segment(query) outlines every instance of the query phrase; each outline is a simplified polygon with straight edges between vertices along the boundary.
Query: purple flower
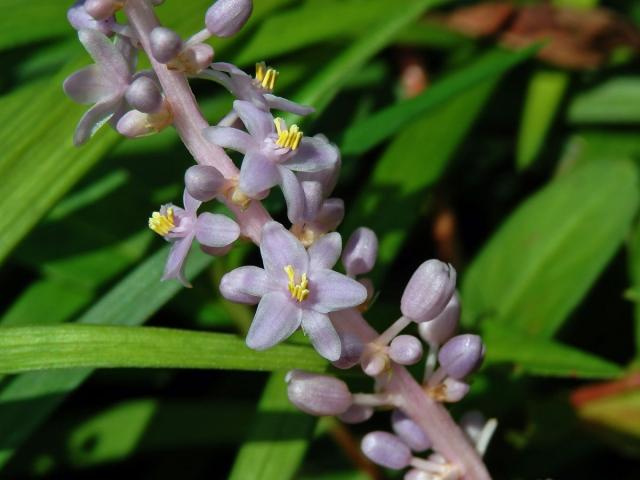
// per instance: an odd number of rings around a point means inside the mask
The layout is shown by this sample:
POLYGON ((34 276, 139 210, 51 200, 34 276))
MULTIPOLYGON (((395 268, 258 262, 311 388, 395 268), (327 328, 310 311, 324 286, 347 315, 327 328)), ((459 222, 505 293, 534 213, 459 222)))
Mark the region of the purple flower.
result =
POLYGON ((305 137, 295 124, 288 128, 280 118, 274 120, 270 113, 261 110, 249 102, 238 100, 234 103, 234 109, 246 127, 248 133, 237 128, 216 126, 205 129, 205 135, 208 140, 220 146, 240 152, 245 155, 241 167, 238 186, 242 193, 251 198, 258 198, 267 190, 276 185, 281 185, 287 204, 289 218, 294 224, 299 219, 304 217, 305 207, 305 197, 301 182, 293 172, 315 172, 333 168, 338 159, 337 149, 328 142, 325 137, 305 137))
POLYGON ((91 15, 87 11, 85 7, 85 0, 78 0, 67 10, 67 18, 72 27, 77 30, 88 29, 98 30, 107 35, 111 35, 113 32, 113 28, 115 25, 115 18, 112 16, 101 20, 97 20, 91 15))
POLYGON ((97 30, 84 29, 79 31, 79 39, 95 62, 95 63, 76 72, 66 79, 63 85, 65 93, 76 102, 86 104, 94 104, 82 117, 76 129, 73 140, 76 145, 84 144, 108 119, 115 123, 126 110, 125 94, 131 82, 135 66, 135 50, 127 40, 118 36, 114 44, 102 33, 97 30))
MULTIPOLYGON (((275 109, 300 115, 307 115, 314 111, 313 107, 304 106, 272 94, 278 75, 277 70, 267 67, 264 62, 256 63, 256 77, 252 77, 234 65, 226 62, 217 62, 210 65, 210 68, 201 72, 200 76, 213 80, 225 87, 237 99, 251 102, 257 107, 264 111, 275 109)), ((238 117, 234 114, 225 119, 229 126, 238 117)))
POLYGON ((322 356, 332 361, 338 360, 341 352, 340 339, 327 314, 359 305, 366 300, 366 289, 358 282, 332 270, 339 257, 341 249, 341 236, 337 233, 328 234, 316 241, 307 252, 298 239, 277 222, 268 222, 263 229, 260 248, 264 269, 252 266, 243 266, 223 276, 220 287, 221 293, 229 300, 245 303, 259 303, 246 340, 247 345, 252 349, 261 350, 269 348, 286 339, 301 325, 316 349, 322 356))
POLYGON ((184 209, 171 204, 163 205, 159 211, 153 213, 149 220, 149 228, 163 237, 172 244, 163 275, 162 280, 176 278, 186 286, 190 286, 184 275, 184 263, 194 238, 198 240, 204 250, 210 252, 212 248, 220 248, 228 246, 239 237, 240 229, 236 222, 223 215, 206 212, 197 216, 197 210, 202 202, 196 200, 185 191, 183 197, 184 209))

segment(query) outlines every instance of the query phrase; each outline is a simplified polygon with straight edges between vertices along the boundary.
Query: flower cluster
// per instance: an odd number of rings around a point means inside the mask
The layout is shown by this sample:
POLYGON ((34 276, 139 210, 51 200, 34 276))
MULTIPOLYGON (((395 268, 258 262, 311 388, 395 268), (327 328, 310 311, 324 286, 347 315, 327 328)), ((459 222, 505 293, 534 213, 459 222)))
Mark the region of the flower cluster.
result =
MULTIPOLYGON (((171 244, 163 279, 176 279, 189 286, 183 270, 194 239, 207 254, 224 255, 239 238, 249 238, 259 245, 263 266, 243 266, 227 273, 220 281, 220 292, 229 301, 258 306, 245 342, 250 349, 263 350, 275 346, 301 328, 319 354, 341 369, 358 366, 375 381, 375 394, 352 394, 342 379, 293 370, 287 377, 289 399, 302 410, 314 415, 338 415, 344 422, 355 423, 369 419, 375 407, 393 408, 391 419, 393 432, 371 432, 362 441, 363 452, 376 463, 394 469, 413 466, 406 479, 450 479, 462 477, 465 468, 485 472, 481 461, 468 451, 470 443, 456 427, 440 442, 412 412, 407 390, 396 380, 408 375, 402 366, 417 364, 423 357, 423 343, 418 337, 400 333, 413 322, 428 347, 424 378, 417 389, 429 403, 460 401, 469 390, 468 376, 480 366, 485 348, 478 335, 455 335, 460 311, 454 267, 434 259, 421 264, 408 283, 400 303, 401 317, 379 336, 362 317, 374 301, 373 283, 364 276, 373 269, 379 248, 376 234, 365 226, 354 231, 343 249, 342 237, 335 231, 344 217, 344 201, 332 197, 341 165, 339 150, 323 135, 307 136, 298 125, 287 123, 272 110, 305 116, 314 110, 274 94, 279 72, 260 61, 253 77, 228 62, 213 62, 215 51, 206 41, 211 37, 228 37, 239 31, 252 13, 252 0, 217 0, 205 14, 204 28, 184 41, 179 34, 159 24, 152 9, 159 1, 143 0, 83 0, 73 5, 67 15, 95 63, 68 77, 63 90, 75 101, 92 105, 79 122, 73 142, 83 144, 106 122, 127 138, 153 134, 173 124, 197 163, 185 171, 182 208, 168 202, 149 217, 149 228, 171 244), (233 109, 213 125, 203 118, 186 80, 190 77, 213 80, 234 95, 233 109), (271 219, 261 203, 277 187, 283 192, 290 229, 271 219), (206 202, 224 203, 235 217, 205 211, 206 202), (138 52, 147 54, 153 69, 135 71, 138 52), (439 451, 439 443, 464 450, 462 463, 456 464, 455 450, 439 451), (130 24, 117 23, 114 13, 122 8, 130 24), (242 159, 238 169, 226 152, 236 151, 242 159), (411 452, 435 451, 427 458, 416 458, 411 452), (346 274, 335 271, 339 259, 346 274)), ((469 438, 481 454, 492 426, 475 418, 469 438)))

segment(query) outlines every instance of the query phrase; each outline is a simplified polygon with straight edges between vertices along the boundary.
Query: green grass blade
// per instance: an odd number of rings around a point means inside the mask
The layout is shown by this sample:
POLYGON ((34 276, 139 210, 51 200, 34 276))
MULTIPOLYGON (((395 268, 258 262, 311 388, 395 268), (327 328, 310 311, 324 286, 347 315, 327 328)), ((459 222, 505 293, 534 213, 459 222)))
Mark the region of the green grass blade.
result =
POLYGON ((635 124, 640 122, 640 113, 636 107, 640 101, 640 76, 621 76, 612 78, 590 89, 576 95, 569 107, 568 114, 568 121, 575 124, 591 124, 595 123, 608 124, 635 124))

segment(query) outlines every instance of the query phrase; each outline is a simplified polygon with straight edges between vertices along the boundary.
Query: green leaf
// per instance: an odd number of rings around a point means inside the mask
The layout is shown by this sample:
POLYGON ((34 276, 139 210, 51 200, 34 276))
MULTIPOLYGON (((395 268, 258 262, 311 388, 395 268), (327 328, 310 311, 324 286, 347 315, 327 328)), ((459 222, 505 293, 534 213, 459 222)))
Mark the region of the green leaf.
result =
POLYGON ((518 135, 517 152, 517 165, 519 169, 525 169, 535 160, 544 143, 547 133, 551 126, 565 93, 569 80, 568 74, 560 71, 538 70, 533 75, 529 83, 521 122, 518 135))
MULTIPOLYGON (((631 237, 628 248, 629 255, 628 260, 629 271, 633 290, 636 295, 640 293, 640 224, 636 223, 633 234, 631 237)), ((633 303, 634 313, 635 352, 636 360, 640 359, 640 297, 637 297, 633 303)))
POLYGON ((623 369, 616 364, 584 351, 565 345, 553 340, 535 337, 520 333, 510 326, 498 327, 494 325, 483 330, 483 340, 486 345, 486 364, 503 363, 513 363, 516 368, 532 375, 598 379, 615 378, 622 375, 623 369))
POLYGON ((496 79, 510 69, 534 55, 537 49, 532 47, 516 52, 509 52, 501 50, 493 50, 483 56, 471 65, 453 73, 447 77, 437 82, 420 95, 414 98, 400 102, 372 115, 350 127, 345 134, 342 143, 342 154, 355 154, 364 152, 390 137, 425 111, 443 104, 454 96, 463 92, 486 80, 496 79))
POLYGON ((0 374, 12 374, 35 370, 88 367, 94 368, 179 368, 228 369, 257 371, 282 369, 290 367, 322 372, 326 363, 311 347, 287 345, 280 345, 264 352, 251 351, 238 336, 227 334, 191 331, 166 328, 67 324, 59 325, 5 327, 0 328, 0 374))
POLYGON ((0 50, 9 48, 44 39, 61 36, 73 36, 73 31, 66 20, 66 11, 72 3, 47 0, 30 0, 26 2, 22 0, 0 0, 0 9, 4 12, 12 12, 9 14, 0 16, 0 50))
POLYGON ((469 325, 486 318, 501 324, 511 326, 533 336, 552 336, 583 297, 617 250, 628 232, 638 205, 637 172, 630 161, 611 161, 586 164, 559 178, 531 197, 513 213, 488 242, 465 274, 462 291, 465 323, 469 325))
POLYGON ((601 123, 624 124, 634 124, 640 122, 640 112, 635 107, 640 101, 640 77, 634 76, 615 77, 576 95, 569 107, 568 114, 568 120, 573 123, 601 123))
POLYGON ((433 108, 396 136, 377 164, 369 180, 349 210, 343 230, 349 232, 362 225, 372 228, 380 238, 378 264, 374 272, 375 278, 382 279, 385 270, 397 254, 409 231, 419 217, 425 189, 437 181, 458 146, 466 136, 497 83, 493 80, 485 81, 455 96, 447 103, 433 108))
POLYGON ((316 418, 302 413, 288 401, 284 372, 271 374, 264 390, 246 442, 242 445, 228 479, 233 480, 253 479, 258 480, 287 480, 293 478, 305 454, 316 423, 316 418))

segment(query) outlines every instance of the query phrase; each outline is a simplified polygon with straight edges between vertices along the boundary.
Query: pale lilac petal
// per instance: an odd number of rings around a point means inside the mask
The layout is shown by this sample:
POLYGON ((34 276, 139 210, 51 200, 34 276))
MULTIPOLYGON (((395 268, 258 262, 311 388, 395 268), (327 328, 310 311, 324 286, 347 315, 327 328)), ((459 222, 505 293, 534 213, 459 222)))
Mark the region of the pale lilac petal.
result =
POLYGON ((357 281, 337 272, 327 269, 325 270, 313 271, 309 279, 309 286, 310 294, 308 299, 312 304, 312 308, 317 311, 322 313, 326 313, 357 306, 363 303, 367 297, 367 292, 365 287, 357 281))
POLYGON ((312 228, 317 231, 324 232, 335 230, 342 221, 344 217, 344 203, 342 199, 335 198, 331 198, 324 201, 316 217, 310 221, 312 228))
POLYGON ((76 102, 83 104, 93 104, 113 95, 114 91, 113 85, 109 78, 104 76, 97 65, 91 65, 78 71, 66 78, 63 84, 63 88, 66 95, 76 102))
MULTIPOLYGON (((306 181, 302 180, 301 185, 304 193, 305 201, 305 209, 304 218, 309 221, 314 219, 317 216, 324 199, 323 188, 321 183, 317 181, 306 181)), ((299 181, 300 177, 298 177, 299 181)))
MULTIPOLYGON (((119 51, 127 67, 126 75, 130 76, 135 73, 137 61, 137 50, 134 46, 129 38, 123 34, 115 36, 114 44, 115 48, 119 51)), ((155 77, 152 70, 148 70, 149 74, 155 77)), ((139 74, 145 74, 145 72, 139 72, 139 74)))
POLYGON ((338 161, 339 156, 337 148, 328 142, 322 137, 303 137, 297 150, 295 155, 282 164, 291 170, 303 172, 316 172, 329 169, 333 169, 338 161))
POLYGON ((305 198, 304 191, 300 182, 292 171, 282 166, 277 166, 280 174, 280 183, 285 199, 287 206, 287 215, 292 224, 300 223, 304 220, 305 210, 305 198))
POLYGON ((241 130, 235 128, 220 126, 213 126, 204 129, 203 134, 208 141, 221 147, 226 148, 243 153, 245 153, 252 148, 257 148, 257 142, 247 133, 241 130))
POLYGON ((129 65, 118 48, 102 33, 96 30, 83 29, 78 32, 79 39, 96 64, 100 67, 104 75, 108 77, 113 81, 121 83, 130 76, 129 65))
POLYGON ((184 264, 192 244, 194 236, 190 235, 173 242, 171 248, 169 255, 167 259, 162 280, 165 280, 177 278, 184 286, 189 287, 191 286, 184 275, 184 264))
POLYGON ((184 209, 188 215, 195 215, 199 207, 201 206, 202 202, 196 199, 190 195, 186 189, 183 192, 183 201, 184 209))
POLYGON ((240 100, 236 100, 234 103, 234 109, 238 114, 248 131, 256 140, 261 141, 265 139, 269 135, 275 132, 275 127, 273 119, 270 113, 265 112, 250 102, 240 100))
POLYGON ((302 310, 292 302, 284 292, 278 291, 273 291, 263 296, 257 308, 256 313, 246 339, 246 344, 251 348, 257 350, 265 350, 281 342, 287 338, 300 326, 302 310))
POLYGON ((224 275, 221 280, 220 285, 220 293, 227 299, 239 303, 244 303, 253 304, 258 303, 260 297, 264 296, 271 290, 272 284, 266 270, 253 266, 242 266, 224 275))
POLYGON ((260 250, 264 266, 267 272, 276 279, 281 279, 286 286, 287 278, 283 268, 290 264, 298 274, 307 273, 308 269, 309 259, 308 254, 304 247, 296 237, 279 223, 273 221, 266 224, 263 229, 260 244, 260 250))
POLYGON ((255 196, 264 191, 271 188, 279 183, 280 179, 280 174, 276 165, 269 159, 260 153, 249 151, 243 160, 241 167, 239 179, 239 188, 249 196, 255 196))
POLYGON ((320 355, 330 361, 335 361, 340 358, 341 350, 341 346, 340 339, 329 318, 326 314, 319 313, 312 310, 303 310, 302 317, 302 325, 303 329, 320 355))
POLYGON ((91 138, 99 128, 111 118, 120 103, 120 99, 116 98, 98 103, 89 109, 81 118, 76 128, 73 139, 73 143, 77 146, 81 145, 91 138))
POLYGON ((213 80, 219 83, 229 90, 238 100, 242 100, 249 101, 262 110, 267 112, 268 108, 267 103, 263 95, 257 91, 252 77, 232 64, 224 62, 218 62, 211 64, 211 70, 205 70, 201 72, 199 76, 213 80), (229 74, 228 76, 220 72, 225 72, 229 74))
POLYGON ((308 250, 310 264, 309 269, 311 271, 327 269, 332 269, 340 256, 342 245, 342 240, 340 234, 336 232, 332 232, 323 236, 314 243, 308 250))
POLYGON ((224 215, 205 212, 198 216, 195 229, 197 239, 200 244, 211 247, 224 247, 234 242, 240 236, 240 228, 236 222, 224 215))
POLYGON ((264 96, 270 108, 292 113, 295 114, 304 116, 314 112, 315 110, 313 107, 302 105, 281 97, 266 93, 264 96))

